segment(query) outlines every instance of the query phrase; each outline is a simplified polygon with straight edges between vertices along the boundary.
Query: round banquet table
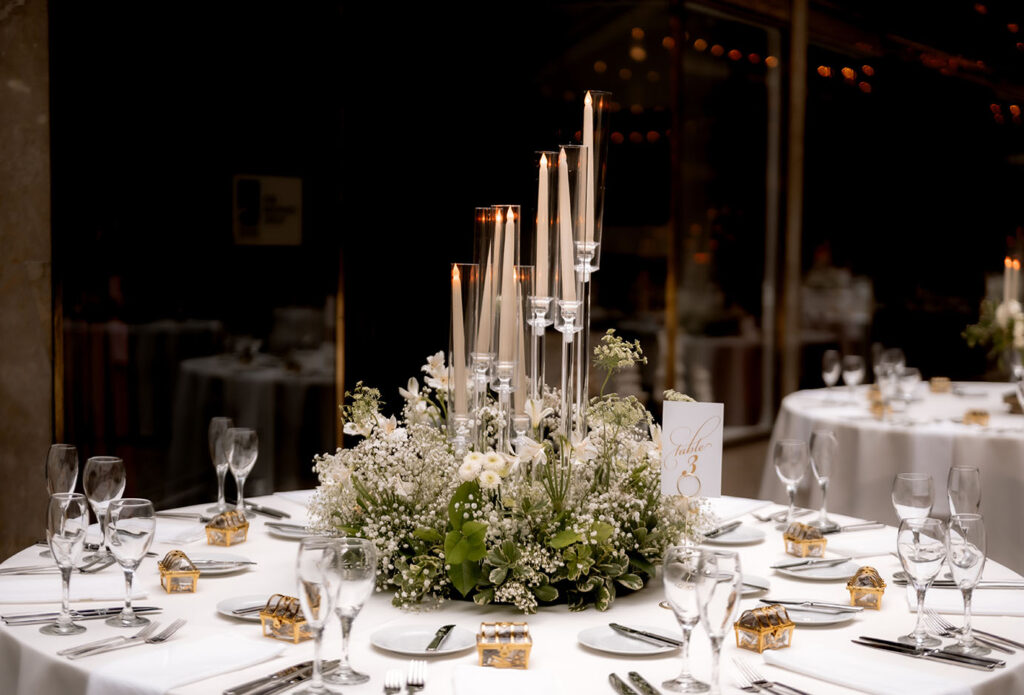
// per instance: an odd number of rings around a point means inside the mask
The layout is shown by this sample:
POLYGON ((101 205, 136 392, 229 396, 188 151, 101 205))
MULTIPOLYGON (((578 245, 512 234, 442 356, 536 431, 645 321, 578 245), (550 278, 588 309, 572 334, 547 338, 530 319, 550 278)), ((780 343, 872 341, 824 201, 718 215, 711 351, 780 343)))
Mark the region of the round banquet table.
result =
MULTIPOLYGON (((312 643, 285 644, 281 654, 260 664, 168 689, 166 683, 187 680, 187 675, 163 673, 157 666, 145 687, 117 681, 117 666, 131 659, 151 658, 172 646, 215 636, 218 644, 264 645, 275 641, 259 636, 259 624, 226 617, 216 611, 217 602, 233 596, 295 592, 294 563, 298 542, 269 535, 263 517, 253 517, 248 541, 225 550, 257 560, 257 568, 230 575, 200 578, 197 593, 168 595, 160 588, 156 561, 148 558, 138 572, 136 585, 148 595, 135 603, 163 607, 159 620, 165 624, 180 616, 189 623, 164 645, 144 645, 72 661, 54 655, 57 650, 109 636, 133 632, 104 625, 102 620, 82 621, 88 632, 72 637, 43 636, 37 626, 0 626, 0 691, 12 695, 172 692, 176 695, 208 695, 312 658, 312 643), (101 674, 113 679, 98 688, 101 674)), ((548 693, 609 693, 608 675, 636 670, 656 685, 679 672, 678 650, 655 656, 628 657, 606 654, 581 646, 575 637, 581 630, 613 621, 634 626, 647 625, 678 635, 673 613, 658 606, 662 596, 660 578, 641 591, 618 599, 606 614, 592 609, 574 613, 562 606, 548 607, 526 618, 534 641, 529 670, 549 684, 548 693)), ((904 669, 962 693, 1007 693, 1024 691, 1024 652, 1006 656, 1007 666, 990 673, 925 661, 850 644, 858 634, 893 638, 910 630, 914 621, 902 588, 891 585, 892 572, 899 568, 897 558, 887 554, 865 559, 889 582, 881 611, 864 611, 850 622, 830 627, 797 627, 792 646, 785 652, 797 658, 820 659, 822 651, 859 660, 867 670, 904 669)), ((380 693, 386 669, 406 667, 409 658, 371 647, 370 633, 391 625, 416 624, 433 629, 448 622, 475 632, 481 621, 522 620, 524 616, 506 607, 479 607, 465 601, 449 601, 436 611, 410 612, 391 607, 389 594, 374 594, 354 623, 350 656, 354 667, 372 676, 368 684, 341 688, 348 695, 380 693)), ((770 592, 742 599, 741 610, 757 606, 759 596, 847 601, 846 583, 791 579, 767 567, 782 557, 780 532, 746 514, 742 523, 767 532, 764 541, 738 547, 745 572, 770 579, 770 592)), ((725 639, 722 657, 723 693, 738 693, 733 657, 755 664, 764 676, 816 694, 859 692, 764 663, 762 656, 737 648, 731 631, 725 639)), ((453 693, 453 671, 462 664, 476 669, 476 649, 429 659, 425 693, 453 693)), ((1024 642, 1024 622, 1021 618, 978 616, 974 626, 1024 642)), ((692 637, 692 670, 698 678, 709 678, 709 641, 699 626, 692 637)), ((305 513, 295 493, 282 493, 253 500, 291 513, 299 521, 305 513)), ((334 621, 325 634, 324 657, 336 657, 340 650, 340 629, 334 621)), ((0 577, 0 587, 11 580, 59 586, 58 575, 0 577)), ((2 566, 39 563, 39 548, 32 547, 8 559, 2 566)), ((5 604, 0 605, 0 614, 52 609, 59 604, 5 604)), ((991 562, 986 568, 984 578, 1017 577, 1007 569, 991 562)), ((103 571, 116 591, 122 586, 116 566, 103 571)), ((179 547, 192 553, 211 549, 200 541, 179 547)), ((115 605, 117 601, 73 603, 75 608, 115 605)), ((158 542, 153 549, 161 555, 176 546, 158 542)), ((916 687, 898 692, 926 693, 930 690, 916 687)), ((544 688, 533 688, 531 695, 542 695, 544 688)), ((71 587, 84 576, 76 573, 71 587)), ((959 625, 959 615, 948 616, 959 625)))
MULTIPOLYGON (((990 529, 1018 530, 1024 526, 1024 416, 1012 414, 1001 398, 1013 388, 1005 383, 955 383, 951 393, 935 394, 922 384, 906 415, 911 423, 903 424, 904 415, 897 412, 895 422, 877 420, 868 411, 867 387, 858 387, 852 402, 846 389, 837 387, 831 396, 823 389, 799 391, 784 397, 770 440, 793 438, 809 441, 812 430, 825 427, 835 432, 839 446, 839 458, 830 474, 828 509, 863 518, 897 523, 890 499, 892 482, 898 472, 916 471, 930 474, 935 484, 933 516, 947 516, 946 481, 949 468, 954 465, 978 466, 982 477, 982 512, 990 529), (983 409, 990 414, 989 426, 965 425, 961 421, 967 409, 983 409)), ((1024 571, 1024 548, 1014 531, 989 534, 989 556, 1020 572, 1024 571)), ((770 445, 758 497, 783 502, 786 498, 785 488, 774 471, 770 445)), ((797 503, 818 507, 821 497, 810 470, 803 480, 797 503)))

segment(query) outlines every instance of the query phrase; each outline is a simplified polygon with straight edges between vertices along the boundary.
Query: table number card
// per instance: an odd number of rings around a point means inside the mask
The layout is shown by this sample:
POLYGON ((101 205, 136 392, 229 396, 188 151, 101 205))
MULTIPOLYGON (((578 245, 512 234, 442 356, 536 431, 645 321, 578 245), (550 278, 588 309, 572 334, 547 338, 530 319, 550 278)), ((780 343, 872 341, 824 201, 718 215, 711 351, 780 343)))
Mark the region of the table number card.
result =
POLYGON ((662 494, 667 495, 717 497, 721 495, 721 481, 724 407, 722 403, 708 403, 673 401, 664 401, 662 437, 662 494))

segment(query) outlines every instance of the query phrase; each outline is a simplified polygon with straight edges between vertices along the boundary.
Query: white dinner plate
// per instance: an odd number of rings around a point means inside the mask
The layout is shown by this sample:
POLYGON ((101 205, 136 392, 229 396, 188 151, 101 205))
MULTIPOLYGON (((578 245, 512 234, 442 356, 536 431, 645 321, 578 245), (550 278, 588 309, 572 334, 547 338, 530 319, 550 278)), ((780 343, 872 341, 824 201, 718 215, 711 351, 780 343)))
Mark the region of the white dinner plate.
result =
MULTIPOLYGON (((202 561, 210 561, 230 563, 231 562, 251 562, 250 558, 231 553, 222 552, 200 551, 186 553, 191 561, 195 562, 202 561)), ((254 565, 243 564, 235 567, 203 568, 197 565, 200 571, 200 576, 211 576, 235 573, 247 570, 256 566, 254 565)))
MULTIPOLYGON (((860 566, 857 562, 848 561, 841 564, 828 567, 814 567, 806 569, 794 568, 775 568, 775 571, 798 579, 822 581, 830 581, 847 580, 855 575, 860 566)), ((786 556, 787 561, 797 560, 791 556, 786 556)), ((786 560, 778 560, 781 562, 786 560)))
MULTIPOLYGON (((660 654, 673 651, 679 648, 669 645, 659 645, 624 635, 614 630, 607 625, 599 625, 579 631, 577 638, 580 644, 604 652, 622 655, 637 655, 660 654)), ((629 627, 661 635, 675 639, 681 639, 680 635, 670 634, 666 629, 652 626, 628 624, 629 627)))
POLYGON ((770 589, 770 581, 766 578, 754 575, 743 574, 743 583, 742 596, 749 596, 770 589))
POLYGON ((829 613, 801 610, 797 608, 792 608, 787 606, 787 613, 795 625, 802 626, 821 626, 837 624, 847 622, 853 619, 858 614, 853 612, 845 612, 829 613))
POLYGON ((234 597, 222 600, 216 606, 218 612, 228 617, 240 620, 254 622, 259 622, 259 613, 255 612, 239 615, 233 614, 231 611, 259 606, 265 606, 269 596, 260 594, 258 595, 247 595, 234 597))
POLYGON ((306 529, 296 529, 285 527, 278 527, 265 524, 266 530, 272 535, 281 538, 295 540, 299 540, 312 534, 306 529))
POLYGON ((734 530, 712 538, 705 538, 704 543, 711 545, 743 545, 757 543, 763 541, 766 535, 764 531, 749 525, 741 525, 734 530))
POLYGON ((426 648, 430 643, 441 625, 439 623, 422 625, 393 625, 382 628, 373 633, 370 638, 371 644, 385 650, 406 655, 423 656, 454 654, 476 646, 476 636, 474 632, 463 627, 456 626, 436 651, 427 652, 426 648))

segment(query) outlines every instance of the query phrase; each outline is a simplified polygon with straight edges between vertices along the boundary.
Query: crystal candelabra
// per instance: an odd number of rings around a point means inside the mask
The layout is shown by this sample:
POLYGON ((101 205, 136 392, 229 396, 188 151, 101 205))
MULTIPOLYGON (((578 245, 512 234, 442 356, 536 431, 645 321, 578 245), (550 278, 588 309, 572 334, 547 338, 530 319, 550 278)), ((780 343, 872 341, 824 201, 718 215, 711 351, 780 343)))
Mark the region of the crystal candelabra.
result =
POLYGON ((511 396, 515 388, 514 380, 515 368, 515 361, 495 361, 494 380, 492 386, 498 395, 498 406, 499 416, 496 450, 501 453, 510 453, 511 449, 512 409, 511 396))
POLYGON ((483 409, 485 405, 491 369, 494 362, 494 353, 472 353, 470 357, 473 377, 473 393, 472 416, 470 420, 471 436, 471 446, 478 451, 486 451, 486 431, 483 425, 483 409))
POLYGON ((544 353, 546 328, 554 322, 548 317, 553 298, 548 296, 530 296, 528 299, 531 317, 527 319, 527 324, 532 328, 531 335, 533 343, 530 360, 529 399, 539 403, 544 399, 543 389, 545 382, 545 364, 544 353))
POLYGON ((576 421, 577 432, 581 438, 586 435, 587 427, 586 412, 589 399, 589 338, 591 294, 591 276, 597 269, 593 264, 599 246, 598 242, 584 242, 576 241, 575 246, 575 271, 582 290, 579 323, 582 334, 576 342, 575 378, 576 386, 575 400, 578 411, 576 421))
POLYGON ((574 399, 575 388, 573 376, 576 372, 575 363, 574 334, 580 331, 581 327, 578 323, 581 302, 577 300, 558 300, 558 308, 561 321, 555 326, 563 335, 562 347, 561 376, 561 433, 567 441, 571 440, 573 417, 575 406, 574 399))

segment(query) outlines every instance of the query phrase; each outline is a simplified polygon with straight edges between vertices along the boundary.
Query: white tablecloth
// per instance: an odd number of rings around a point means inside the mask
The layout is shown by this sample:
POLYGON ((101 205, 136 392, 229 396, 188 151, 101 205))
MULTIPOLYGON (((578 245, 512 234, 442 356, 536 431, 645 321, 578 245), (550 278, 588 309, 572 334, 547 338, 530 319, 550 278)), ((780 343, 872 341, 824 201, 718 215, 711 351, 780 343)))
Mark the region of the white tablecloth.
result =
MULTIPOLYGON (((771 439, 795 438, 809 441, 812 430, 823 427, 834 430, 839 444, 839 458, 832 473, 828 493, 829 510, 895 524, 897 520, 891 504, 891 485, 897 472, 921 472, 931 474, 935 488, 933 515, 948 515, 946 495, 947 472, 952 465, 978 466, 982 476, 982 512, 991 531, 988 540, 990 556, 1019 572, 1024 572, 1024 547, 1013 530, 1024 528, 1024 416, 1011 414, 1001 397, 1012 390, 1006 383, 965 383, 956 385, 964 395, 931 393, 923 383, 918 394, 920 399, 912 403, 908 414, 914 424, 893 424, 874 419, 867 410, 866 386, 858 389, 852 403, 845 389, 836 389, 830 400, 824 389, 795 392, 783 400, 771 439), (990 413, 989 427, 957 423, 968 409, 984 409, 990 413)), ((769 446, 759 496, 781 502, 787 499, 784 487, 775 473, 769 446)), ((802 483, 798 503, 819 507, 821 497, 810 470, 802 483)))
MULTIPOLYGON (((551 693, 609 693, 608 673, 637 670, 655 685, 679 672, 678 652, 646 657, 617 657, 590 650, 577 644, 578 631, 613 621, 634 625, 651 625, 669 632, 677 629, 671 612, 657 606, 662 597, 659 580, 641 591, 617 600, 609 612, 569 612, 564 606, 547 608, 527 618, 534 641, 529 671, 552 683, 551 693)), ((227 597, 295 591, 294 563, 298 542, 269 536, 262 518, 256 517, 246 543, 225 550, 260 562, 257 569, 234 575, 200 578, 197 594, 165 595, 159 586, 155 559, 144 562, 136 583, 150 594, 138 603, 163 606, 159 620, 166 624, 178 616, 190 620, 168 644, 226 634, 249 640, 259 633, 259 623, 243 622, 217 614, 216 604, 227 597)), ((866 611, 851 622, 832 628, 797 627, 790 655, 839 651, 873 669, 912 667, 982 695, 1024 692, 1024 652, 1007 657, 1007 668, 991 673, 920 661, 849 644, 856 635, 892 637, 908 632, 914 623, 901 588, 889 586, 880 612, 866 611)), ((98 621, 86 621, 87 633, 74 637, 43 636, 36 626, 0 627, 0 691, 10 695, 77 695, 86 693, 106 665, 129 656, 141 657, 158 646, 147 645, 73 661, 54 656, 57 649, 125 632, 98 621)), ((380 694, 385 670, 406 667, 407 658, 373 648, 369 642, 370 633, 387 625, 416 624, 435 627, 448 622, 475 631, 481 621, 524 619, 520 614, 503 607, 479 607, 463 601, 446 602, 439 611, 405 612, 390 606, 390 595, 373 595, 354 625, 351 656, 354 667, 371 675, 369 684, 341 688, 346 695, 380 694)), ((828 583, 791 580, 767 568, 781 553, 780 533, 746 515, 743 522, 768 532, 764 542, 739 548, 746 572, 770 578, 772 598, 804 597, 838 601, 849 598, 842 582, 828 583)), ((312 643, 285 646, 283 654, 265 663, 172 689, 173 695, 208 695, 312 657, 312 643)), ((736 693, 732 658, 738 656, 757 664, 764 675, 818 695, 849 694, 855 691, 764 664, 761 656, 737 649, 731 635, 725 642, 722 660, 724 692, 736 693)), ((475 650, 429 660, 426 694, 451 693, 455 667, 476 663, 475 650)), ((1024 619, 986 616, 975 619, 977 626, 1024 642, 1024 619)), ((692 648, 693 673, 705 680, 709 674, 709 643, 701 628, 695 630, 692 648)), ((888 581, 899 563, 892 555, 867 559, 888 581)), ((340 648, 340 629, 332 622, 326 633, 324 656, 336 656, 340 648)), ((278 495, 256 500, 301 516, 303 508, 278 495)), ((39 562, 38 548, 30 548, 4 562, 4 566, 39 562)), ((993 563, 986 568, 986 578, 1013 576, 1009 571, 993 563)), ((40 604, 21 606, 3 605, 1 613, 40 609, 40 604)), ((211 550, 201 542, 182 547, 186 551, 211 550)), ((742 610, 758 605, 758 596, 743 599, 742 610)), ((171 546, 162 543, 154 549, 165 553, 171 546)), ((40 581, 60 581, 54 575, 40 581)))

